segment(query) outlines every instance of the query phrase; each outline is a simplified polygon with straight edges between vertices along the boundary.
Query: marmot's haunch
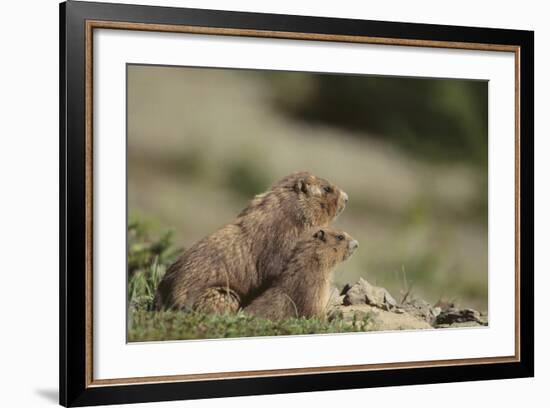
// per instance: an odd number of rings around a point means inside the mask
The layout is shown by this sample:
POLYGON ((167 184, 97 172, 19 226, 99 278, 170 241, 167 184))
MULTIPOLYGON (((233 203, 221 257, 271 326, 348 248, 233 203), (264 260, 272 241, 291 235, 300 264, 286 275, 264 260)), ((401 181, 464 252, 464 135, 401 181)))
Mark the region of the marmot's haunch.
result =
POLYGON ((345 232, 323 228, 316 231, 297 244, 289 261, 282 272, 266 290, 244 308, 245 312, 253 315, 276 320, 294 317, 315 317, 324 318, 330 294, 331 282, 333 272, 337 264, 346 260, 355 250, 359 243, 345 232))
POLYGON ((170 267, 158 287, 155 298, 155 308, 193 308, 208 312, 236 312, 244 300, 251 299, 264 283, 269 281, 279 274, 288 260, 292 250, 301 234, 313 227, 325 226, 343 210, 348 200, 347 194, 324 179, 305 172, 290 174, 272 185, 270 190, 255 197, 233 222, 194 244, 170 267))

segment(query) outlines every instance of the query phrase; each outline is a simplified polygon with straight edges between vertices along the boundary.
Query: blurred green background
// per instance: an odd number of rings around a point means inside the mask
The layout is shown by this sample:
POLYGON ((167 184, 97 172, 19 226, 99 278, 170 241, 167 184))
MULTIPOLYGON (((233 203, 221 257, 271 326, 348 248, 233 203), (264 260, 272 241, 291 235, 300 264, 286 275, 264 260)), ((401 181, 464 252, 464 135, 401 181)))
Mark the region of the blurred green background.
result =
POLYGON ((386 287, 398 298, 411 284, 415 295, 434 303, 440 298, 487 311, 488 246, 487 219, 487 82, 480 81, 426 79, 284 72, 128 65, 128 208, 130 220, 144 220, 160 234, 171 228, 176 246, 185 248, 233 219, 254 195, 267 189, 272 182, 291 172, 307 170, 336 184, 350 195, 349 206, 334 224, 359 240, 360 248, 352 258, 338 267, 334 282, 339 286, 365 276, 371 283, 386 287))

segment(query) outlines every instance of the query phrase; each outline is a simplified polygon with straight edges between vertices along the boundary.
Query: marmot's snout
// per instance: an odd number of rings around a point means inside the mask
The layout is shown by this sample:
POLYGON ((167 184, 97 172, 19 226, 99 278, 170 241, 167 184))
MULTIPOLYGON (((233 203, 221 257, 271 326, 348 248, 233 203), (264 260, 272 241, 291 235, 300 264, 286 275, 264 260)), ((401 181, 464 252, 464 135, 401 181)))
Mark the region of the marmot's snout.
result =
POLYGON ((341 190, 338 198, 338 206, 337 215, 341 213, 345 208, 349 200, 348 194, 341 190))
POLYGON ((359 244, 357 240, 353 239, 348 242, 348 244, 347 253, 345 257, 345 259, 348 259, 355 251, 359 246, 359 244))

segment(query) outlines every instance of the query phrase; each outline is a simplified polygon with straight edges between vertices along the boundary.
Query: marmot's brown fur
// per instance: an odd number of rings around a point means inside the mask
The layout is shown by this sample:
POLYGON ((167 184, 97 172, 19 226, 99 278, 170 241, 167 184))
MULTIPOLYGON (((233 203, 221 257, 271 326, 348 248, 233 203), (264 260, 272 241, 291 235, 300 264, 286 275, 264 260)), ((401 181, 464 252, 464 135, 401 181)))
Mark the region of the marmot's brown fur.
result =
POLYGON ((323 228, 310 234, 295 246, 292 256, 280 275, 276 278, 272 285, 244 308, 245 312, 253 315, 276 320, 294 317, 313 317, 324 318, 329 300, 332 276, 337 264, 346 260, 355 250, 359 243, 345 232, 323 228))
POLYGON ((348 199, 346 194, 326 180, 305 172, 299 172, 285 177, 271 186, 270 190, 255 197, 233 222, 194 244, 168 269, 156 292, 155 308, 193 308, 208 312, 233 312, 259 292, 263 285, 275 278, 283 269, 299 237, 312 227, 325 226, 343 210, 348 199))

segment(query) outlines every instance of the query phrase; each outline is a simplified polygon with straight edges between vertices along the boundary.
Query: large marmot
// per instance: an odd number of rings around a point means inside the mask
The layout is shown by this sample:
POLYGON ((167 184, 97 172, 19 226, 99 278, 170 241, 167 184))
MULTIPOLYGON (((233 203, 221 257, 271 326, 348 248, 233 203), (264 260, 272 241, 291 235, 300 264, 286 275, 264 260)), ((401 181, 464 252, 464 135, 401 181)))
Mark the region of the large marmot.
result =
POLYGON ((194 244, 170 267, 158 287, 155 298, 155 308, 191 308, 207 312, 233 312, 263 289, 262 287, 278 275, 289 258, 298 238, 312 227, 325 226, 343 210, 348 200, 347 196, 342 190, 323 179, 306 172, 298 172, 285 177, 271 186, 270 190, 255 197, 233 222, 194 244))
POLYGON ((270 287, 244 308, 244 312, 273 320, 277 320, 295 317, 313 317, 324 318, 327 311, 333 272, 337 264, 346 260, 355 250, 359 243, 345 232, 323 228, 316 231, 297 243, 289 261, 281 273, 274 281, 270 287))

